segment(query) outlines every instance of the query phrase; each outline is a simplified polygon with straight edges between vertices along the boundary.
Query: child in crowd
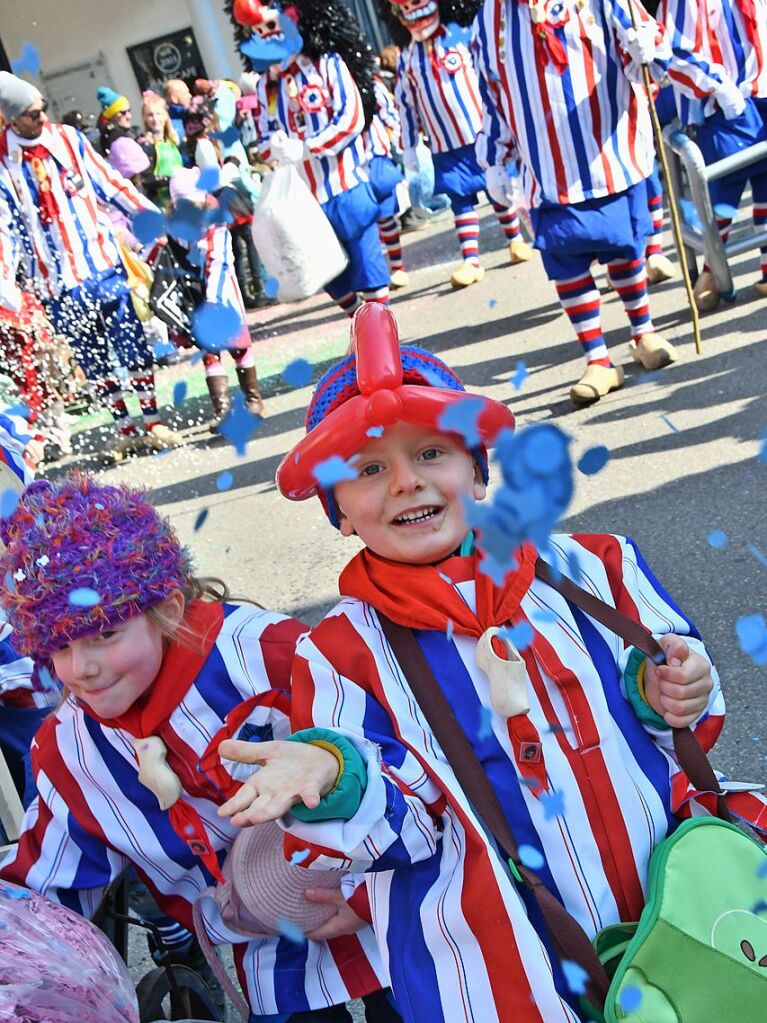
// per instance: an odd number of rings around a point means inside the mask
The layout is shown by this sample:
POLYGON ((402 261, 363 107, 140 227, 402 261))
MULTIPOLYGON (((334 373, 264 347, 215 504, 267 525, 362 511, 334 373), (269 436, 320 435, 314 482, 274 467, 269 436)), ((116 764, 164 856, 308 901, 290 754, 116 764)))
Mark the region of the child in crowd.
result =
MULTIPOLYGON (((63 685, 66 697, 35 737, 33 761, 39 795, 29 808, 18 845, 5 862, 0 875, 89 916, 96 910, 106 887, 131 863, 162 909, 184 927, 192 929, 192 907, 199 894, 218 879, 237 830, 216 816, 216 808, 238 784, 215 754, 222 735, 235 734, 252 739, 288 734, 289 672, 301 623, 252 605, 229 604, 223 584, 193 577, 189 552, 140 491, 98 484, 92 477, 76 475, 57 484, 37 480, 23 493, 15 513, 0 526, 6 550, 0 562, 1 592, 19 652, 34 659, 40 676, 63 685)), ((244 938, 225 926, 212 899, 203 903, 204 926, 214 944, 233 942, 236 968, 253 1013, 251 1023, 348 1019, 342 1004, 350 997, 379 995, 383 976, 369 926, 334 940, 297 943, 281 938, 244 938)))
MULTIPOLYGON (((459 379, 440 359, 419 347, 399 346, 391 312, 368 306, 356 315, 351 355, 330 369, 318 384, 307 414, 307 436, 283 459, 277 485, 293 501, 317 494, 332 525, 366 544, 340 576, 341 603, 298 644, 293 674, 293 725, 305 745, 274 743, 264 766, 218 812, 242 825, 279 817, 290 834, 286 850, 310 847, 306 865, 350 864, 366 873, 374 925, 403 1019, 479 1023, 576 1023, 579 1005, 524 886, 518 886, 453 773, 384 634, 378 613, 412 630, 485 771, 520 846, 531 846, 541 864, 537 874, 591 937, 604 925, 640 918, 650 855, 694 797, 671 752, 671 726, 691 725, 707 749, 721 730, 724 707, 716 674, 695 628, 658 583, 631 540, 611 535, 555 536, 545 557, 567 577, 577 556, 585 584, 594 595, 642 623, 659 638, 667 663, 655 665, 535 576, 536 550, 524 546, 517 554, 518 567, 498 586, 485 575, 463 505, 484 499, 488 478, 486 445, 515 421, 509 408, 475 395, 477 442, 472 448, 439 426, 443 414, 468 398, 459 379), (525 624, 533 638, 518 655, 524 661, 530 712, 507 718, 492 702, 488 676, 477 665, 478 641, 489 628, 525 624), (353 460, 356 476, 323 490, 313 471, 333 455, 353 460), (343 764, 310 742, 335 739, 343 764), (311 810, 294 793, 313 793, 311 810), (293 777, 272 773, 278 761, 293 777)), ((223 757, 264 763, 264 751, 227 741, 220 750, 223 757)))

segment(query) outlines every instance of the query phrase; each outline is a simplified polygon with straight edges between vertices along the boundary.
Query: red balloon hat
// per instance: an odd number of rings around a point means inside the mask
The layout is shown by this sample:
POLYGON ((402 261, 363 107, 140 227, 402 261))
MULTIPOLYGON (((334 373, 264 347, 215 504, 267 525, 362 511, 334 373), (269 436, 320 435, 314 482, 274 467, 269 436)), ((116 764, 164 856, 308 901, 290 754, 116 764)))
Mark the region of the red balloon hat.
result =
POLYGON ((314 473, 316 467, 334 456, 347 460, 359 452, 374 434, 368 431, 402 422, 445 432, 440 422, 447 410, 466 399, 482 403, 474 425, 482 444, 492 445, 501 430, 514 427, 514 416, 508 407, 493 399, 467 394, 459 378, 436 355, 414 346, 400 347, 396 322, 389 308, 373 302, 364 304, 354 316, 351 333, 351 354, 327 372, 318 383, 306 416, 307 434, 284 458, 277 471, 276 482, 282 494, 292 500, 304 500, 320 492, 314 473))

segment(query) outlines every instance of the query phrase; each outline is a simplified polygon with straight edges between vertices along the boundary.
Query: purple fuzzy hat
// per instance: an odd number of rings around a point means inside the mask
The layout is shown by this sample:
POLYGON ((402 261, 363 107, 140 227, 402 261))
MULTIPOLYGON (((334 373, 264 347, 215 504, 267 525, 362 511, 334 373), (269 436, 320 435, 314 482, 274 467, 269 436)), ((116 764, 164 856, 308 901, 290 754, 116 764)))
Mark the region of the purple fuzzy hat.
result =
POLYGON ((7 547, 0 560, 0 597, 14 631, 14 644, 20 653, 42 662, 68 642, 126 620, 165 600, 176 589, 185 589, 192 572, 190 552, 181 545, 169 522, 150 505, 143 490, 102 485, 86 474, 74 474, 60 483, 37 480, 25 490, 13 515, 0 524, 0 536, 7 547))

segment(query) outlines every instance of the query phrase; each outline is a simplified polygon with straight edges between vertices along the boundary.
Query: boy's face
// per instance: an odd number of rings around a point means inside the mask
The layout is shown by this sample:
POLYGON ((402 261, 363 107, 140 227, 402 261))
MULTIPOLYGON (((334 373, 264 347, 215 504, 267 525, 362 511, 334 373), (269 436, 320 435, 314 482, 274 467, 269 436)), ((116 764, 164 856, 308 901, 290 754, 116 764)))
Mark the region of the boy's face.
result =
POLYGON ((358 535, 368 548, 381 557, 408 564, 432 564, 450 556, 461 544, 468 530, 463 511, 462 497, 483 500, 486 489, 477 465, 459 439, 435 430, 403 423, 398 423, 386 429, 382 436, 368 442, 354 463, 358 478, 338 483, 333 491, 339 509, 341 533, 345 536, 358 535))

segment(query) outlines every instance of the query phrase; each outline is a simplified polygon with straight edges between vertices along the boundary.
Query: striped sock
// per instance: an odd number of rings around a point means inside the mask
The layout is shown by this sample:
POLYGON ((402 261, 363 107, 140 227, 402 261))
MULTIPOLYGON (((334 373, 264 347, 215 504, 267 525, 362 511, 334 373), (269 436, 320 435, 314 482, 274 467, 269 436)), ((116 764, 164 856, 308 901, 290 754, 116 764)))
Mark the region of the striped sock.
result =
POLYGON ((657 255, 662 254, 663 250, 662 232, 663 230, 663 194, 655 196, 651 196, 648 201, 648 207, 652 224, 652 231, 648 239, 645 251, 645 259, 651 255, 657 255))
POLYGON ((455 216, 454 222, 463 260, 479 267, 479 218, 475 211, 471 211, 455 216))
POLYGON ((204 352, 202 360, 206 377, 225 376, 226 372, 223 366, 222 361, 219 355, 214 353, 204 352))
POLYGON ((252 344, 245 348, 241 348, 231 349, 231 353, 237 369, 246 369, 255 366, 255 361, 252 344))
POLYGON ((600 306, 600 295, 591 272, 587 270, 585 274, 569 279, 554 281, 560 301, 574 328, 588 363, 592 363, 608 367, 612 365, 601 329, 600 306))
POLYGON ((644 258, 628 261, 615 262, 608 264, 608 270, 615 289, 622 300, 631 325, 632 337, 636 341, 641 335, 653 333, 654 329, 649 307, 647 274, 644 258))
MULTIPOLYGON (((755 202, 753 206, 753 219, 754 227, 759 230, 767 227, 767 203, 757 203, 755 202)), ((760 248, 760 259, 761 281, 767 283, 767 247, 760 248)))
POLYGON ((386 305, 389 305, 389 289, 388 284, 380 288, 364 290, 361 293, 362 299, 367 302, 375 302, 386 305))
MULTIPOLYGON (((729 229, 732 223, 732 219, 716 217, 716 222, 723 244, 726 244, 729 236, 729 229)), ((711 272, 711 268, 708 264, 704 262, 703 269, 704 272, 711 272)))
POLYGON ((361 299, 356 292, 352 292, 339 298, 335 299, 336 304, 344 311, 347 316, 352 317, 361 303, 361 299))
POLYGON ((97 384, 98 396, 112 416, 121 434, 127 436, 134 436, 138 434, 137 428, 130 418, 121 387, 118 381, 113 378, 105 378, 97 384))
POLYGON ((160 422, 157 404, 154 376, 153 372, 140 370, 130 374, 131 384, 139 402, 144 423, 146 429, 150 430, 160 422))
POLYGON ((399 223, 393 216, 378 222, 379 237, 385 249, 391 272, 393 273, 399 270, 404 270, 399 223))
POLYGON ((493 207, 498 221, 504 231, 507 241, 512 242, 520 236, 521 230, 520 220, 515 207, 505 207, 493 202, 493 207))

